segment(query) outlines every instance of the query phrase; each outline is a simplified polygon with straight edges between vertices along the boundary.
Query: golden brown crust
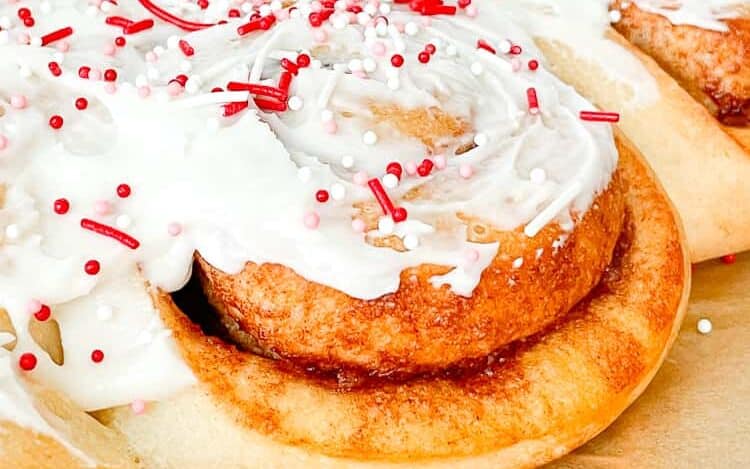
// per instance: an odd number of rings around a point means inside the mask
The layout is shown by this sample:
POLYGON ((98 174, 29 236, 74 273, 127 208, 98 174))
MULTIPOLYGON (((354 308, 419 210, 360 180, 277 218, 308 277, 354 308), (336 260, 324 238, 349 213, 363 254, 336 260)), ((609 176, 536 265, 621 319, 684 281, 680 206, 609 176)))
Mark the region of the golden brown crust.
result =
POLYGON ((672 25, 670 21, 662 16, 640 10, 632 1, 626 9, 619 2, 612 6, 622 12, 622 19, 613 26, 630 41, 650 55, 696 99, 702 103, 724 124, 742 126, 747 125, 750 118, 750 18, 724 20, 730 30, 726 32, 712 31, 689 25, 672 25))
POLYGON ((252 467, 260 462, 273 467, 304 468, 407 467, 484 468, 531 467, 561 456, 600 432, 638 396, 658 368, 675 336, 686 307, 689 282, 687 255, 675 212, 646 165, 628 148, 622 152, 620 170, 627 189, 625 226, 614 260, 599 286, 565 318, 548 331, 512 347, 480 373, 455 377, 423 378, 356 389, 340 389, 320 379, 283 370, 276 361, 240 351, 218 339, 206 336, 176 308, 169 296, 154 291, 154 301, 202 386, 181 397, 154 405, 147 420, 116 409, 103 417, 133 438, 146 455, 182 467, 195 467, 195 456, 229 467, 252 467), (165 431, 188 427, 183 439, 154 439, 155 430, 165 431), (198 445, 203 437, 221 434, 212 445, 198 445))
POLYGON ((234 338, 246 343, 248 334, 251 342, 272 355, 285 358, 302 365, 324 370, 359 372, 383 376, 429 372, 483 358, 503 345, 538 332, 565 314, 598 283, 602 272, 610 260, 622 223, 624 202, 620 174, 615 174, 609 188, 599 195, 561 247, 553 248, 555 240, 563 233, 557 225, 549 226, 534 238, 528 238, 521 231, 484 233, 501 244, 500 252, 484 273, 472 296, 467 298, 452 293, 447 286, 437 289, 431 285, 430 278, 451 270, 440 266, 424 265, 402 271, 399 291, 374 300, 358 300, 332 288, 308 281, 287 267, 274 264, 257 265, 249 262, 238 275, 231 275, 214 268, 198 255, 196 265, 209 301, 222 314, 225 323, 236 322, 243 335, 236 334, 234 338), (523 257, 523 266, 514 269, 513 261, 523 257))

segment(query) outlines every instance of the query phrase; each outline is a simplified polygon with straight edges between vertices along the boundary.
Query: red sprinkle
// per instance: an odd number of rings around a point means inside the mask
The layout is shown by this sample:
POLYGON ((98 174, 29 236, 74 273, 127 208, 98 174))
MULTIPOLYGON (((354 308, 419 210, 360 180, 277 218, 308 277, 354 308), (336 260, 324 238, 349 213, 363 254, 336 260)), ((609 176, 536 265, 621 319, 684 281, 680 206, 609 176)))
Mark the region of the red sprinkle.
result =
POLYGON ((123 34, 129 35, 144 31, 153 27, 155 22, 151 19, 144 20, 129 24, 123 27, 123 34))
POLYGON ((533 60, 533 59, 528 62, 528 68, 533 71, 535 71, 537 70, 539 66, 539 62, 537 60, 533 60))
POLYGON ((133 24, 133 21, 123 17, 119 16, 110 16, 105 19, 105 23, 109 25, 121 27, 125 28, 133 24))
POLYGON ((616 123, 620 121, 620 116, 618 113, 608 112, 584 111, 580 111, 580 119, 585 121, 598 122, 607 122, 616 123))
POLYGON ((80 78, 87 79, 89 78, 89 74, 91 70, 91 68, 87 66, 81 66, 78 71, 78 74, 80 78))
POLYGON ((428 43, 425 47, 425 49, 424 50, 431 55, 435 54, 436 50, 436 46, 434 44, 428 43))
POLYGON ((286 58, 282 58, 280 62, 280 65, 286 70, 293 74, 293 75, 297 75, 299 67, 298 68, 297 64, 286 58))
MULTIPOLYGON (((89 219, 83 218, 80 223, 82 228, 114 239, 127 247, 134 250, 138 248, 140 245, 139 241, 127 234, 113 227, 89 219)), ((86 263, 86 272, 94 276, 99 270, 99 263, 93 260, 86 263), (94 273, 89 272, 89 264, 96 263, 96 268, 94 273)))
POLYGON ((17 11, 17 14, 20 19, 24 19, 32 16, 31 10, 29 8, 23 7, 17 11))
POLYGON ((464 8, 468 7, 471 3, 471 0, 458 0, 458 5, 460 8, 464 8))
POLYGON ((488 42, 482 39, 477 40, 477 48, 479 49, 483 49, 493 54, 496 54, 496 49, 491 46, 488 42))
POLYGON ((401 54, 396 54, 391 57, 391 63, 394 67, 399 68, 404 64, 404 58, 401 54))
POLYGON ((539 112, 539 106, 537 94, 535 88, 527 88, 527 94, 528 108, 530 113, 535 114, 539 112))
POLYGON ((56 214, 62 215, 68 212, 70 208, 70 204, 68 200, 64 198, 60 198, 55 201, 53 205, 53 209, 56 214))
POLYGON ((432 171, 434 164, 431 160, 427 159, 426 159, 418 166, 417 171, 420 176, 425 177, 429 175, 432 171))
POLYGON ((38 321, 43 322, 47 321, 51 316, 51 309, 46 305, 42 305, 40 309, 35 314, 34 312, 34 316, 38 321))
POLYGON ((92 351, 91 355, 91 359, 94 363, 98 363, 102 362, 104 358, 104 352, 98 349, 96 349, 92 351))
POLYGON ((513 45, 511 48, 510 53, 514 55, 519 55, 522 53, 522 49, 521 46, 517 45, 513 45))
POLYGON ((56 130, 59 130, 63 125, 64 121, 62 117, 58 115, 55 115, 50 118, 49 123, 50 127, 56 130))
POLYGON ((392 219, 396 222, 401 222, 406 220, 408 215, 407 210, 401 207, 396 207, 393 211, 392 215, 392 219))
POLYGON ((42 46, 46 46, 53 42, 63 39, 73 34, 74 30, 70 27, 65 27, 48 34, 41 37, 41 42, 42 46))
POLYGON ((75 107, 79 110, 83 110, 87 109, 88 105, 88 101, 85 97, 80 97, 76 99, 75 103, 75 107))
POLYGON ((289 71, 283 71, 280 76, 279 81, 278 88, 285 93, 289 93, 288 92, 293 76, 289 71))
POLYGON ((430 60, 430 55, 428 52, 424 51, 418 54, 418 59, 420 62, 425 64, 429 62, 430 60))
POLYGON ((401 164, 397 162, 392 162, 388 164, 386 169, 386 173, 392 174, 399 178, 400 179, 402 175, 403 169, 401 164))
POLYGON ((23 19, 23 22, 26 27, 32 27, 35 25, 35 21, 33 17, 30 16, 23 19))
POLYGON ((35 368, 37 364, 37 360, 36 356, 32 353, 23 353, 19 358, 19 366, 22 370, 27 371, 31 371, 35 368))
POLYGON ((296 63, 299 68, 305 68, 309 66, 311 62, 311 59, 309 55, 305 54, 300 54, 297 58, 297 59, 296 63))
POLYGON ((288 96, 286 92, 279 88, 270 86, 251 83, 233 82, 229 82, 226 88, 230 91, 248 91, 254 95, 271 97, 284 102, 288 96))
POLYGON ((181 39, 178 43, 180 49, 183 53, 184 55, 189 57, 194 55, 195 51, 193 47, 186 41, 181 39))
POLYGON ((126 198, 130 196, 131 194, 131 187, 127 184, 119 184, 117 188, 117 195, 121 198, 126 198))
POLYGON ((375 178, 368 181, 368 185, 373 193, 385 215, 393 212, 394 208, 392 201, 383 187, 379 179, 375 178))
POLYGON ((735 264, 737 260, 737 255, 735 254, 730 254, 722 257, 721 256, 721 260, 724 264, 729 265, 735 264))
POLYGON ((124 37, 120 36, 116 38, 114 42, 117 47, 124 47, 126 44, 126 40, 124 37))
POLYGON ((115 69, 107 69, 104 73, 104 77, 105 81, 108 81, 113 82, 117 80, 118 75, 115 69))
POLYGON ((239 9, 233 8, 235 9, 230 9, 228 12, 228 16, 231 18, 239 18, 241 15, 241 13, 239 9))
POLYGON ((328 191, 324 190, 318 190, 316 193, 316 200, 321 203, 326 203, 329 199, 329 195, 328 191))
POLYGON ((85 263, 84 269, 85 271, 88 275, 97 275, 100 271, 100 263, 96 260, 90 260, 85 263))
POLYGON ((59 76, 63 73, 58 63, 53 61, 48 64, 48 67, 53 76, 59 76))

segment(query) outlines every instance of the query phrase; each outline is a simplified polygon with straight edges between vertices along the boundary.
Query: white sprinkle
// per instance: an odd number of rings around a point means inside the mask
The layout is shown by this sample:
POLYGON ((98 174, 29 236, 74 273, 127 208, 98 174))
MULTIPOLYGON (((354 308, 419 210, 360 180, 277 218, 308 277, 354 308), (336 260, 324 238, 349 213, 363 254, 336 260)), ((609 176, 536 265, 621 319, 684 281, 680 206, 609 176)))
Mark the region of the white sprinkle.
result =
POLYGON ((389 173, 385 175, 384 175, 382 179, 383 184, 386 188, 391 189, 392 189, 398 186, 399 182, 399 180, 397 176, 393 174, 389 173))
POLYGON ((411 234, 407 234, 403 239, 403 244, 406 249, 411 251, 412 250, 416 249, 419 245, 419 238, 415 235, 411 234))
POLYGON ((364 8, 364 12, 371 16, 375 16, 377 14, 378 10, 378 9, 376 5, 372 3, 368 3, 364 8))
POLYGON ((261 5, 258 11, 261 16, 266 16, 272 13, 272 9, 269 5, 265 4, 263 5, 261 5))
POLYGON ((131 217, 125 214, 121 214, 123 215, 119 215, 116 219, 116 224, 119 228, 124 229, 125 229, 131 226, 132 222, 132 221, 131 217))
POLYGON ((543 184, 546 180, 546 173, 544 169, 540 168, 533 168, 529 174, 530 181, 535 184, 543 184))
POLYGON ((609 15, 609 19, 611 23, 617 23, 622 19, 622 15, 620 11, 618 10, 610 10, 609 15))
POLYGON ((450 57, 452 57, 456 56, 458 51, 457 50, 456 46, 453 44, 449 44, 446 48, 445 50, 447 55, 450 57))
POLYGON ((476 145, 481 147, 482 146, 487 144, 489 139, 487 135, 483 133, 480 132, 475 135, 473 140, 475 144, 476 145))
POLYGON ((337 0, 334 4, 334 9, 338 11, 342 11, 346 10, 347 6, 347 2, 344 0, 337 0))
POLYGON ((375 71, 377 67, 377 63, 373 59, 368 57, 369 58, 365 58, 362 62, 363 68, 366 72, 371 73, 375 71))
POLYGON ((341 200, 345 197, 346 191, 345 187, 341 184, 339 183, 335 183, 331 185, 330 191, 331 197, 335 200, 341 200))
POLYGON ((394 222, 390 216, 384 216, 379 219, 378 224, 378 230, 380 234, 385 235, 389 235, 393 233, 395 226, 394 222))
POLYGON ((363 71, 363 64, 362 60, 358 59, 353 59, 348 62, 348 69, 353 72, 363 71))
POLYGON ((378 138, 377 134, 373 131, 371 130, 367 130, 363 135, 362 139, 364 144, 369 145, 373 145, 377 143, 378 139, 378 138))
POLYGON ((535 257, 537 260, 543 255, 544 249, 545 248, 538 248, 535 253, 535 257))
POLYGON ((328 109, 324 109, 321 113, 321 121, 325 123, 325 122, 329 122, 333 120, 334 116, 332 111, 328 109))
POLYGON ((11 28, 11 21, 9 17, 7 16, 4 16, 0 17, 0 28, 2 28, 5 30, 7 30, 11 28))
POLYGON ((180 40, 181 39, 177 36, 172 36, 168 37, 167 42, 167 46, 169 49, 173 49, 177 48, 180 40))
POLYGON ((107 321, 111 319, 114 311, 112 307, 108 305, 100 305, 96 311, 96 315, 99 321, 107 321))
POLYGON ((341 15, 337 15, 332 19, 333 27, 336 29, 345 29, 348 24, 348 15, 340 14, 341 15))
POLYGON ((348 169, 353 167, 354 163, 354 159, 351 155, 346 155, 342 157, 341 162, 341 163, 343 167, 348 169))
POLYGON ((407 35, 411 36, 415 36, 419 31, 419 27, 416 23, 412 22, 408 22, 405 26, 404 31, 407 35))
POLYGON ((153 48, 153 51, 158 57, 166 52, 166 50, 163 46, 159 45, 158 45, 153 48))
POLYGON ((12 240, 17 239, 20 235, 20 230, 17 224, 11 224, 7 226, 5 230, 5 234, 7 238, 12 240))
POLYGON ((311 177, 312 173, 311 169, 308 167, 302 167, 298 169, 297 175, 300 180, 300 181, 305 182, 309 181, 311 177))
POLYGON ((514 269, 518 269, 519 268, 523 265, 524 261, 523 257, 519 257, 513 261, 512 266, 514 269))
POLYGON ((356 15, 357 23, 362 26, 363 26, 369 23, 371 19, 371 15, 363 11, 356 15))
POLYGON ((391 7, 390 5, 385 3, 381 3, 379 9, 381 14, 384 15, 388 15, 391 11, 391 7))
POLYGON ((510 53, 513 44, 509 40, 506 39, 502 40, 498 43, 497 51, 501 53, 506 54, 510 53))
POLYGON ((713 327, 712 323, 709 319, 705 318, 701 318, 697 323, 697 329, 701 334, 706 335, 712 332, 713 327))
POLYGON ((30 45, 32 46, 39 47, 42 45, 42 41, 40 37, 32 37, 30 40, 30 45))
POLYGON ((290 110, 295 111, 301 110, 304 104, 303 100, 298 96, 293 96, 289 98, 288 102, 288 106, 290 110))
POLYGON ((110 12, 113 7, 113 4, 108 2, 102 2, 99 8, 100 8, 102 12, 106 13, 110 12))
POLYGON ((183 73, 187 73, 191 71, 192 69, 192 65, 189 61, 185 60, 182 60, 180 64, 180 69, 183 73))
POLYGON ((482 74, 484 70, 484 68, 482 64, 478 62, 475 62, 471 64, 470 69, 473 74, 478 76, 482 74))

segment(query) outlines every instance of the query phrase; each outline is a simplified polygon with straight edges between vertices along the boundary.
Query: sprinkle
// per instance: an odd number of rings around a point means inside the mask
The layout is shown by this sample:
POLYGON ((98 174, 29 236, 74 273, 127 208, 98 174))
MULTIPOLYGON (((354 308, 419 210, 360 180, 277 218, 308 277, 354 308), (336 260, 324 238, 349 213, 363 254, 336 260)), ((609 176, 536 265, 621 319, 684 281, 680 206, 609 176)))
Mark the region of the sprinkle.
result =
POLYGON ((112 211, 112 207, 111 203, 105 200, 97 200, 94 205, 94 211, 97 215, 104 216, 110 214, 112 211))
POLYGON ((170 222, 167 227, 167 231, 169 235, 174 237, 179 236, 182 232, 183 228, 181 224, 174 222, 170 222))
POLYGON ((37 360, 36 356, 32 353, 25 353, 20 356, 19 361, 19 367, 24 371, 31 371, 35 368, 37 364, 37 360))
POLYGON ((380 205, 383 212, 386 215, 393 212, 394 206, 390 198, 381 183, 378 179, 375 178, 368 181, 367 184, 372 192, 375 198, 380 205))
POLYGON ((400 68, 404 63, 404 58, 401 54, 396 54, 391 57, 391 63, 393 67, 400 68))
POLYGON ((313 230, 317 229, 319 227, 320 219, 319 215, 315 212, 312 211, 305 214, 303 221, 306 228, 313 230))
POLYGON ((329 194, 327 190, 321 189, 316 192, 316 200, 321 203, 326 203, 329 199, 329 194))
POLYGON ((403 239, 403 244, 406 249, 411 251, 412 250, 416 249, 419 245, 419 238, 415 235, 411 234, 407 234, 403 239))
POLYGON ((399 182, 399 178, 394 174, 389 173, 385 175, 384 175, 382 179, 383 184, 386 188, 391 189, 392 189, 398 186, 399 182))
POLYGON ((62 215, 68 213, 70 208, 70 204, 68 200, 64 198, 61 198, 54 201, 53 205, 53 209, 56 214, 62 215))
POLYGON ((377 135, 374 131, 370 130, 367 130, 363 135, 362 140, 364 144, 368 145, 372 145, 376 144, 378 140, 378 136, 377 135))
POLYGON ((38 312, 42 308, 43 304, 37 299, 34 299, 30 300, 27 306, 27 310, 29 314, 34 314, 38 312))
POLYGON ((506 54, 510 53, 513 45, 511 41, 504 39, 505 40, 501 40, 498 44, 498 49, 501 53, 506 54))
POLYGON ((346 189, 345 188, 342 184, 338 183, 335 183, 331 185, 330 191, 331 197, 335 200, 342 200, 344 197, 346 193, 346 189))
POLYGON ((151 19, 144 19, 146 20, 139 21, 128 25, 123 28, 123 33, 127 35, 131 35, 150 29, 154 26, 154 21, 151 19))
POLYGON ((459 167, 459 175, 464 179, 468 179, 472 177, 474 173, 474 171, 473 167, 469 164, 461 164, 459 167))
POLYGON ((126 229, 130 227, 132 223, 132 221, 131 217, 126 214, 121 214, 123 215, 120 215, 116 218, 115 223, 119 229, 126 229))
POLYGON ((478 62, 473 62, 470 67, 471 72, 475 75, 478 76, 482 74, 484 70, 484 68, 482 64, 478 62))
POLYGON ((532 87, 527 89, 527 97, 529 113, 535 115, 539 113, 539 105, 538 100, 537 93, 535 88, 532 87))
POLYGON ((92 362, 97 363, 98 363, 102 362, 104 358, 104 352, 98 349, 94 349, 91 354, 91 358, 92 362))
POLYGON ((16 239, 20 236, 20 229, 17 224, 11 224, 5 227, 5 236, 11 240, 16 239))
POLYGON ((424 159, 417 169, 417 173, 422 177, 424 177, 429 176, 432 171, 434 164, 430 159, 424 159))
POLYGON ((704 335, 710 334, 713 329, 714 329, 714 325, 712 324, 710 319, 704 318, 702 318, 698 320, 697 328, 698 326, 698 332, 699 332, 704 335))
POLYGON ((436 156, 432 158, 436 168, 440 170, 445 169, 447 166, 447 160, 445 156, 446 155, 436 155, 436 156))
POLYGON ((120 198, 126 198, 130 196, 132 192, 131 187, 127 184, 122 184, 118 185, 116 190, 117 194, 120 198))
POLYGON ((467 262, 472 264, 477 262, 480 258, 480 254, 478 250, 473 248, 470 248, 465 251, 464 257, 467 262))
POLYGON ((301 110, 304 104, 303 100, 298 96, 293 96, 289 98, 288 103, 287 103, 290 110, 295 111, 301 110))
POLYGON ((421 63, 425 64, 429 62, 431 57, 429 53, 425 51, 418 53, 418 59, 421 63))
POLYGON ((359 171, 354 174, 352 178, 353 182, 358 185, 363 186, 367 184, 368 182, 368 175, 367 173, 363 171, 359 171))
POLYGON ((112 69, 106 69, 104 73, 104 80, 109 82, 113 82, 117 80, 118 76, 118 74, 116 70, 112 69))
POLYGON ((483 39, 479 39, 476 46, 478 49, 482 49, 487 51, 491 53, 492 54, 496 54, 496 50, 486 41, 483 39))
POLYGON ((39 308, 34 314, 35 319, 41 322, 44 322, 48 320, 51 316, 51 310, 49 306, 41 304, 39 308))
POLYGON ((392 217, 395 222, 401 222, 406 220, 408 215, 407 210, 402 207, 397 207, 393 210, 392 217))
POLYGON ((45 35, 41 37, 41 45, 45 46, 65 38, 73 34, 73 29, 70 27, 65 27, 45 35))
POLYGON ((130 406, 132 411, 135 415, 141 415, 145 412, 146 406, 146 402, 140 399, 137 399, 132 402, 130 406))
POLYGON ((544 169, 540 168, 533 168, 529 174, 529 178, 532 183, 537 184, 541 184, 545 182, 546 178, 546 173, 544 169))
POLYGON ((178 41, 178 44, 180 49, 185 56, 189 57, 194 55, 195 51, 193 47, 186 41, 182 39, 178 41))
POLYGON ((88 105, 88 101, 86 98, 80 97, 75 100, 75 105, 76 109, 80 110, 84 110, 87 109, 88 105))
POLYGON ((392 162, 388 164, 386 168, 386 172, 395 176, 399 179, 400 179, 402 175, 403 169, 400 163, 396 162, 392 162))
POLYGON ((405 170, 408 175, 413 176, 417 174, 417 165, 415 162, 412 161, 408 162, 404 165, 405 170))
POLYGON ((389 217, 381 217, 378 222, 378 230, 381 235, 388 235, 392 234, 395 228, 395 224, 393 220, 389 217))
POLYGON ((23 95, 14 95, 10 97, 10 103, 13 108, 18 109, 23 109, 28 105, 28 101, 26 97, 23 95))
POLYGON ((722 255, 721 260, 724 264, 729 265, 735 264, 737 260, 737 255, 735 254, 729 254, 724 256, 723 257, 722 255))
POLYGON ((64 121, 62 117, 58 115, 53 115, 49 120, 49 124, 52 129, 59 130, 63 125, 64 121))
POLYGON ((513 269, 517 269, 521 267, 523 265, 524 261, 523 257, 518 257, 520 258, 515 259, 512 264, 513 269))
POLYGON ((0 134, 0 151, 6 149, 8 145, 8 140, 5 136, 0 134))
POLYGON ((479 132, 475 135, 473 139, 474 144, 481 147, 487 144, 489 140, 489 137, 484 133, 479 132))
POLYGON ((129 248, 135 250, 140 246, 140 242, 129 235, 113 227, 89 219, 83 218, 80 223, 82 228, 114 239, 129 248))
POLYGON ((528 62, 528 68, 533 71, 535 71, 537 70, 539 66, 539 62, 537 60, 533 60, 533 59, 528 62))
POLYGON ((90 260, 85 263, 84 268, 85 272, 89 275, 94 276, 92 275, 97 275, 100 271, 100 263, 96 260, 90 260))
POLYGON ((616 123, 620 121, 620 116, 618 113, 608 112, 580 111, 580 116, 581 120, 595 122, 609 122, 616 123))
POLYGON ((364 221, 360 219, 357 218, 352 220, 352 228, 355 232, 360 233, 364 232, 366 228, 366 225, 364 221))
POLYGON ((142 6, 151 12, 156 17, 164 21, 172 24, 186 31, 195 31, 214 26, 213 24, 206 24, 191 22, 180 18, 155 5, 151 0, 139 0, 142 6))

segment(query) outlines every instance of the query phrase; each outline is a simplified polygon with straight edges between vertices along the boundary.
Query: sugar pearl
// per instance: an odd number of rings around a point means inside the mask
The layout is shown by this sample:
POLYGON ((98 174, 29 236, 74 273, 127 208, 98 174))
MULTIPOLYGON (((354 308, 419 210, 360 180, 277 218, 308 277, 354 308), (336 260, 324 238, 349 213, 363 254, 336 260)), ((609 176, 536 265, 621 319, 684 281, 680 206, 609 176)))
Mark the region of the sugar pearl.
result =
POLYGON ((412 22, 407 22, 404 28, 404 31, 407 35, 412 36, 416 35, 419 31, 419 27, 416 23, 412 22))
POLYGON ((295 111, 301 110, 304 104, 303 100, 298 96, 291 96, 288 101, 288 106, 290 110, 295 111))
POLYGON ((399 182, 399 178, 396 175, 388 173, 382 178, 383 185, 387 188, 392 189, 398 186, 399 182))
POLYGON ((346 155, 341 158, 341 163, 343 167, 348 169, 353 167, 354 163, 354 159, 351 155, 346 155))
POLYGON ((379 219, 378 224, 378 231, 383 235, 388 235, 392 234, 395 228, 395 223, 390 216, 384 216, 379 219))
POLYGON ((713 328, 712 322, 709 319, 705 318, 701 318, 697 323, 697 330, 702 334, 706 335, 711 333, 713 328))
POLYGON ((408 234, 403 239, 403 243, 404 247, 408 250, 412 250, 416 249, 419 245, 419 239, 416 235, 408 234))
POLYGON ((172 236, 177 236, 181 234, 183 229, 181 224, 174 222, 172 222, 168 224, 167 229, 168 234, 172 236))
POLYGON ((475 135, 473 140, 476 145, 478 146, 482 146, 487 144, 488 142, 488 136, 485 134, 480 132, 475 135))
POLYGON ((331 197, 335 200, 341 200, 345 197, 346 191, 345 187, 341 184, 339 183, 335 183, 331 185, 330 191, 331 197))
POLYGON ((366 225, 364 221, 360 219, 356 219, 352 220, 352 228, 355 232, 360 233, 364 232, 366 228, 366 225))
POLYGON ((472 166, 468 164, 463 164, 459 166, 459 174, 462 178, 467 179, 471 178, 474 174, 474 170, 472 166))
POLYGON ((116 224, 119 228, 124 229, 125 229, 131 226, 132 222, 132 221, 131 217, 125 214, 122 214, 116 218, 116 224))
POLYGON ((145 412, 146 406, 146 402, 140 399, 137 399, 132 402, 130 407, 131 407, 132 412, 136 415, 141 415, 145 412))
POLYGON ((367 184, 368 178, 369 177, 367 173, 363 171, 359 171, 353 175, 353 182, 358 185, 363 186, 367 184))
POLYGON ((320 219, 319 215, 315 212, 312 211, 305 214, 303 222, 304 222, 305 227, 312 230, 317 229, 320 223, 320 219))
POLYGON ((484 70, 484 68, 482 64, 478 62, 473 62, 470 67, 471 72, 475 75, 477 76, 482 74, 484 70))
POLYGON ((540 168, 533 168, 530 172, 529 177, 532 183, 537 184, 541 184, 545 182, 546 178, 546 173, 544 169, 540 168))
POLYGON ((378 140, 378 136, 377 135, 374 131, 370 130, 369 130, 364 133, 362 138, 363 142, 367 145, 372 145, 376 144, 378 140))

